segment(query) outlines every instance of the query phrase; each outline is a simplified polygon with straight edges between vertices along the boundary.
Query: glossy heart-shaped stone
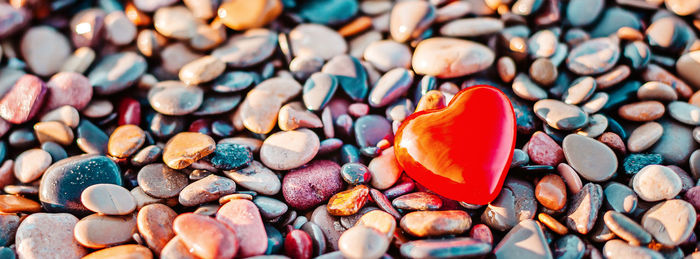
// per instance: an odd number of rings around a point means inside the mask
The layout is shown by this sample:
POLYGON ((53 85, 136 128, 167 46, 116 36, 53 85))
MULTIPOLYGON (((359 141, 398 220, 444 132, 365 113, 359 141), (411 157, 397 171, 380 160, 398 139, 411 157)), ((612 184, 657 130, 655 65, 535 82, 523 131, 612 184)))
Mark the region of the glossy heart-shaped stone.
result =
POLYGON ((434 192, 448 198, 472 204, 485 204, 495 199, 499 193, 509 168, 515 143, 516 129, 515 116, 511 103, 504 93, 493 87, 481 85, 464 89, 455 95, 447 107, 439 110, 428 110, 415 113, 403 121, 396 134, 394 146, 397 159, 407 174, 416 181, 434 192))

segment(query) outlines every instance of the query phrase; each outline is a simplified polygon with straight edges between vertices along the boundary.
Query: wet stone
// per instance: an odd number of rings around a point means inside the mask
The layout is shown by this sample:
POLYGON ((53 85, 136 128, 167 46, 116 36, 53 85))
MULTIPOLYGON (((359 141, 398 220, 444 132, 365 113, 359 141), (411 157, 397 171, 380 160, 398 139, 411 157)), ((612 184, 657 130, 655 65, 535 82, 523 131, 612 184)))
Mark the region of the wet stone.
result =
POLYGON ((606 145, 592 138, 574 134, 570 134, 564 138, 562 145, 564 153, 569 164, 586 180, 599 182, 609 179, 613 176, 617 169, 618 162, 615 153, 606 145))
POLYGON ((660 165, 648 165, 643 168, 636 174, 632 180, 632 187, 642 200, 651 202, 673 198, 681 192, 682 184, 680 177, 667 167, 660 165))
POLYGON ((566 215, 565 222, 570 229, 582 234, 586 234, 591 231, 597 219, 599 210, 602 204, 603 192, 601 186, 593 183, 588 183, 574 196, 566 215))
POLYGON ((284 241, 285 254, 292 256, 294 258, 311 258, 313 252, 312 250, 313 244, 310 236, 305 232, 301 230, 296 229, 289 232, 286 237, 284 241))
POLYGON ((234 231, 241 247, 236 254, 239 256, 246 257, 258 255, 262 255, 267 249, 267 235, 258 209, 253 202, 242 199, 238 199, 227 202, 220 208, 216 215, 216 219, 225 224, 234 231))
POLYGON ((183 82, 189 85, 197 85, 208 82, 213 80, 223 73, 226 67, 226 64, 216 57, 210 56, 204 56, 185 65, 180 69, 179 75, 179 79, 183 82))
POLYGON ((539 181, 535 187, 535 196, 538 201, 545 207, 552 210, 557 211, 562 209, 565 207, 567 198, 566 187, 564 182, 560 176, 553 174, 551 174, 544 177, 539 181))
POLYGON ((301 166, 312 160, 318 151, 320 144, 319 138, 315 133, 308 129, 301 129, 297 130, 282 132, 278 132, 269 136, 264 142, 260 150, 261 161, 268 167, 275 170, 287 170, 296 168, 301 166))
POLYGON ((47 88, 45 84, 42 80, 35 76, 27 74, 21 77, 15 82, 13 87, 0 99, 0 117, 9 122, 15 124, 20 124, 32 119, 39 111, 40 107, 44 103, 44 99, 47 92, 47 88))
POLYGON ((88 75, 89 82, 93 87, 95 93, 102 95, 112 94, 128 88, 134 82, 143 75, 146 70, 147 66, 145 59, 139 55, 133 52, 121 52, 104 57, 98 62, 88 75))
POLYGON ((388 120, 380 116, 376 115, 367 115, 359 118, 355 121, 354 126, 355 139, 361 148, 370 146, 374 146, 383 139, 389 138, 393 136, 392 128, 388 120))
POLYGON ((127 215, 136 209, 136 203, 134 199, 131 195, 128 190, 118 185, 110 184, 96 184, 85 189, 81 194, 81 200, 83 205, 88 209, 97 213, 100 213, 108 215, 127 215))
POLYGON ((325 26, 317 24, 301 24, 296 27, 289 33, 290 43, 293 53, 297 56, 316 56, 328 60, 336 56, 347 52, 347 44, 343 38, 336 32, 325 26), (313 39, 324 39, 324 41, 318 41, 313 39))
POLYGON ((323 127, 323 123, 319 117, 315 114, 307 110, 301 102, 292 102, 286 104, 280 108, 278 116, 278 124, 280 128, 284 131, 288 131, 293 130, 300 128, 319 128, 323 127))
POLYGON ((180 191, 178 199, 179 203, 185 206, 193 206, 212 201, 216 201, 221 197, 225 195, 234 193, 236 189, 236 186, 234 181, 228 178, 215 175, 209 175, 209 176, 189 184, 180 191))
POLYGON ((185 115, 196 111, 201 105, 203 101, 203 90, 197 86, 188 86, 181 82, 177 81, 165 81, 157 83, 148 93, 148 100, 152 108, 158 112, 167 115, 185 115))
POLYGON ((372 43, 368 45, 363 54, 364 59, 373 65, 377 69, 381 71, 388 71, 395 68, 410 68, 411 64, 411 50, 406 45, 390 40, 380 40, 372 43))
POLYGON ((684 102, 678 101, 674 101, 668 104, 668 112, 671 117, 681 122, 689 125, 694 126, 700 125, 700 107, 684 102))
POLYGON ((266 195, 273 195, 279 192, 281 188, 281 183, 276 174, 257 161, 253 161, 250 165, 244 168, 228 171, 224 171, 224 174, 235 181, 239 185, 247 189, 266 195))
POLYGON ((505 231, 512 228, 521 221, 534 218, 537 210, 537 201, 535 197, 534 189, 532 185, 521 180, 511 178, 505 182, 501 191, 495 200, 489 203, 481 216, 481 222, 494 229, 500 231, 505 231))
POLYGON ((669 246, 676 246, 686 241, 691 235, 696 222, 697 215, 692 205, 682 200, 675 199, 662 202, 656 205, 647 211, 642 218, 641 223, 644 228, 653 236, 655 240, 664 245, 669 246))
POLYGON ((55 163, 46 170, 39 186, 39 198, 45 210, 52 212, 68 212, 80 214, 84 214, 88 212, 79 199, 83 190, 92 185, 102 183, 121 185, 122 183, 119 167, 107 157, 96 155, 81 155, 67 158, 55 163))
POLYGON ((158 163, 156 164, 150 164, 142 167, 138 174, 137 179, 139 185, 145 193, 156 198, 169 198, 177 196, 180 192, 188 183, 187 176, 163 164, 158 163))
POLYGON ((80 244, 89 248, 102 248, 114 245, 125 243, 132 239, 132 235, 137 232, 136 215, 116 216, 110 216, 98 214, 93 214, 81 219, 75 226, 74 234, 76 239, 80 244))
POLYGON ((618 110, 618 114, 624 119, 632 121, 643 122, 655 120, 661 117, 665 112, 665 108, 663 104, 657 101, 641 101, 643 102, 632 103, 621 106, 618 110))
POLYGON ((617 62, 620 56, 620 52, 619 45, 611 39, 605 38, 597 38, 582 43, 573 48, 569 54, 567 60, 567 67, 572 71, 580 75, 588 75, 602 73, 612 68, 617 62))
POLYGON ((415 192, 396 197, 392 202, 393 207, 403 210, 437 210, 441 208, 443 203, 441 199, 437 196, 426 192, 415 192))
POLYGON ((306 210, 314 207, 324 201, 328 199, 334 194, 340 191, 344 186, 342 178, 340 176, 340 166, 330 161, 324 160, 320 160, 311 163, 305 167, 290 171, 283 179, 282 186, 282 190, 285 200, 291 207, 301 210, 306 210))
POLYGON ((73 106, 75 109, 80 110, 87 106, 93 95, 93 88, 88 79, 88 78, 80 74, 72 72, 59 72, 51 77, 49 81, 46 84, 48 93, 43 110, 51 110, 66 105, 73 106))
POLYGON ((647 100, 670 101, 674 101, 678 99, 678 95, 672 87, 664 83, 655 81, 651 81, 642 85, 637 92, 637 97, 641 100, 647 100))
POLYGON ((401 228, 409 234, 418 237, 436 236, 454 234, 460 234, 464 232, 470 227, 472 222, 471 218, 466 212, 457 210, 447 210, 445 211, 419 211, 408 213, 401 219, 400 224, 401 228))
POLYGON ((575 106, 567 104, 563 102, 551 99, 547 99, 536 102, 533 108, 536 115, 550 126, 556 129, 563 130, 571 130, 580 128, 584 126, 588 123, 588 116, 579 108, 575 106))
POLYGON ((247 29, 261 27, 278 17, 282 11, 282 2, 278 0, 252 1, 236 0, 238 1, 232 1, 221 4, 217 12, 218 16, 227 27, 236 30, 245 30, 247 29))
POLYGON ((214 140, 210 137, 201 133, 187 132, 182 132, 171 138, 165 145, 163 152, 163 161, 170 167, 174 169, 182 169, 190 165, 200 159, 214 152, 216 146, 214 140))
POLYGON ((30 28, 23 35, 19 46, 22 55, 28 67, 36 74, 40 76, 49 76, 59 71, 64 62, 71 55, 71 47, 67 38, 57 30, 51 27, 43 25, 30 28))
POLYGON ((650 152, 660 154, 666 163, 675 164, 685 164, 691 153, 698 147, 697 142, 694 141, 692 137, 692 129, 684 125, 669 120, 661 121, 660 122, 663 127, 664 133, 660 140, 651 148, 650 152))
POLYGON ((58 213, 54 214, 46 213, 37 213, 27 216, 21 223, 17 231, 16 240, 15 238, 17 256, 23 258, 48 258, 52 257, 71 258, 79 258, 87 254, 87 250, 78 243, 75 239, 73 233, 74 228, 78 220, 75 216, 65 213, 58 213), (52 231, 45 231, 50 228, 52 231))
POLYGON ((369 105, 373 107, 382 107, 388 105, 407 92, 413 81, 413 73, 405 68, 395 68, 384 74, 377 82, 369 93, 369 105))
POLYGON ((369 188, 364 185, 359 185, 349 190, 337 193, 331 197, 328 203, 327 208, 330 215, 337 216, 347 216, 352 215, 358 212, 365 204, 368 200, 369 196, 369 188))
POLYGON ((576 105, 586 101, 592 96, 596 89, 597 85, 596 81, 592 77, 588 76, 579 78, 573 81, 562 97, 565 103, 570 104, 576 105))
POLYGON ((605 186, 604 191, 606 206, 618 212, 623 213, 632 213, 637 207, 638 199, 636 193, 629 187, 625 185, 615 182, 611 182, 605 186))
POLYGON ((540 226, 534 220, 524 220, 519 223, 509 231, 493 250, 496 257, 510 258, 512 257, 533 259, 536 258, 553 258, 552 254, 549 248, 543 232, 540 226), (527 249, 523 249, 523 247, 527 247, 527 249))
POLYGON ((172 239, 175 235, 173 228, 173 222, 177 214, 177 213, 167 206, 162 204, 153 204, 142 207, 139 211, 137 218, 137 226, 139 233, 150 249, 152 249, 157 255, 161 252, 171 238, 172 239))
POLYGON ((447 257, 477 257, 486 255, 492 250, 490 245, 471 238, 455 238, 448 240, 423 240, 411 241, 403 244, 400 248, 401 255, 402 255, 408 258, 426 258, 432 255, 438 254, 447 257))
POLYGON ((243 120, 243 125, 249 130, 255 133, 265 134, 270 132, 274 127, 276 123, 279 111, 283 103, 288 101, 299 94, 302 89, 301 85, 293 79, 279 77, 266 80, 259 84, 249 92, 241 104, 238 111, 241 119, 243 120))
POLYGON ((401 174, 402 170, 395 156, 394 150, 393 146, 382 151, 380 155, 372 159, 369 164, 368 168, 371 174, 371 186, 378 189, 382 190, 386 189, 390 187, 396 183, 399 178, 401 174))

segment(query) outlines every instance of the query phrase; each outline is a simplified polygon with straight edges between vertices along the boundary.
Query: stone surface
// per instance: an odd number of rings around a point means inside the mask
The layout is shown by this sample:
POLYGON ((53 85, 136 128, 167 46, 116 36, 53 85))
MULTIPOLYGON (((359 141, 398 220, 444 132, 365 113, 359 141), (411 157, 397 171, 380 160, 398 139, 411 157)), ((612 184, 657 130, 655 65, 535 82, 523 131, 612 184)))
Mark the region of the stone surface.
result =
POLYGON ((154 251, 156 255, 160 254, 168 242, 175 236, 175 232, 173 230, 173 221, 178 214, 168 206, 161 204, 151 204, 145 206, 139 210, 137 218, 137 226, 139 233, 150 249, 154 251))
POLYGON ((204 258, 234 258, 238 249, 238 241, 234 232, 224 224, 210 217, 191 213, 185 213, 176 217, 173 223, 173 228, 175 232, 189 250, 189 251, 198 256, 204 258))
POLYGON ((76 240, 82 245, 89 248, 95 248, 97 249, 115 245, 125 243, 131 240, 133 234, 137 232, 136 215, 116 216, 110 216, 97 214, 93 214, 81 219, 75 226, 74 235, 76 240))
POLYGON ((260 149, 260 153, 261 161, 268 167, 275 170, 287 170, 299 167, 312 160, 318 151, 320 144, 319 138, 315 133, 308 129, 300 129, 286 132, 280 132, 270 135, 263 143, 260 149))
POLYGON ((524 220, 519 223, 509 231, 506 235, 493 250, 496 257, 511 258, 511 257, 526 258, 553 258, 553 257, 541 228, 534 220, 524 220))
POLYGON ((430 75, 442 78, 452 78, 472 74, 483 70, 489 67, 495 60, 494 53, 485 46, 478 43, 464 40, 448 38, 431 38, 420 42, 415 51, 413 56, 412 63, 413 70, 419 74, 430 75))
POLYGON ((163 160, 170 168, 177 169, 182 169, 189 166, 198 160, 214 152, 215 148, 215 143, 212 138, 204 134, 192 132, 182 132, 171 138, 165 145, 163 152, 163 160))
POLYGON ((81 194, 81 200, 83 205, 88 209, 97 213, 100 213, 108 215, 128 215, 136 209, 136 202, 127 189, 118 185, 110 184, 96 184, 85 189, 81 194))
POLYGON ((691 235, 696 222, 697 215, 692 205, 682 200, 673 199, 659 203, 647 211, 642 218, 641 223, 647 231, 649 231, 658 242, 667 246, 676 246, 686 241, 691 235))
POLYGON ((236 254, 243 257, 262 255, 267 250, 267 235, 264 229, 263 223, 257 208, 251 201, 241 199, 237 199, 228 202, 220 208, 216 215, 216 219, 222 222, 234 231, 239 242, 240 248, 236 254))
POLYGON ((21 258, 49 258, 53 257, 70 258, 80 258, 87 254, 87 250, 76 241, 73 235, 73 230, 78 220, 75 216, 65 213, 58 213, 54 214, 44 213, 37 213, 29 216, 22 221, 18 228, 15 243, 17 244, 16 248, 17 256, 21 258), (52 231, 45 231, 50 228, 52 231))
POLYGON ((401 228, 409 234, 418 237, 436 236, 454 234, 460 234, 466 231, 470 227, 472 222, 471 218, 466 212, 457 210, 447 210, 445 211, 417 211, 408 213, 401 219, 400 224, 401 228))
POLYGON ((565 222, 570 229, 582 234, 587 234, 593 227, 597 219, 600 208, 602 204, 603 196, 603 191, 601 186, 594 183, 587 183, 573 198, 566 215, 565 222))
POLYGON ((616 171, 618 162, 614 152, 604 144, 592 138, 574 134, 570 134, 564 138, 562 145, 565 157, 569 165, 579 173, 586 180, 599 182, 610 179, 616 171))

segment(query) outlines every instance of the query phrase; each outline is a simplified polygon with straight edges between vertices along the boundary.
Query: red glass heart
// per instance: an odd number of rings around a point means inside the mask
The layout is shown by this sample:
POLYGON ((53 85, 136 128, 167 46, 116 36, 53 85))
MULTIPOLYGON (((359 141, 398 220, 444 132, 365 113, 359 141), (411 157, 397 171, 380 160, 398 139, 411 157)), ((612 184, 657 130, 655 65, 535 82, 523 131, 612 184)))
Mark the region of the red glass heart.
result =
POLYGON ((496 198, 500 191, 510 165, 515 144, 516 130, 515 116, 511 103, 504 93, 494 87, 482 85, 464 89, 454 96, 446 108, 417 112, 405 119, 398 129, 394 143, 396 158, 407 174, 416 181, 436 193, 448 198, 472 204, 486 204, 496 198))

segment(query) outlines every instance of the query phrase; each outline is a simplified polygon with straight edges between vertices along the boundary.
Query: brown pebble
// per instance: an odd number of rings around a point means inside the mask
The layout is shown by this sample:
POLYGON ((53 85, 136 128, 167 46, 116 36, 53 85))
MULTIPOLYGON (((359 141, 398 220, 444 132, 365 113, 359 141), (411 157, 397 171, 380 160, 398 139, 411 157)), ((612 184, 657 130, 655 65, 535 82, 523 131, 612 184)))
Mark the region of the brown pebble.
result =
POLYGON ((73 130, 69 127, 62 123, 57 121, 48 121, 46 122, 40 122, 35 124, 33 128, 37 138, 40 143, 53 142, 66 146, 70 145, 73 142, 74 138, 73 130))
POLYGON ((556 67, 549 59, 545 58, 538 58, 532 63, 530 67, 529 74, 533 81, 539 84, 544 85, 551 85, 556 79, 558 75, 558 72, 556 67))
POLYGON ((19 196, 6 194, 4 195, 0 195, 0 212, 7 213, 30 212, 28 213, 38 212, 41 210, 41 206, 38 202, 19 196))
POLYGON ((556 233, 560 235, 565 235, 568 233, 568 229, 561 223, 548 214, 543 213, 539 213, 538 216, 538 220, 548 228, 556 233))
POLYGON ((329 201, 327 206, 329 214, 336 216, 347 216, 352 215, 356 213, 364 206, 367 201, 369 197, 369 188, 364 185, 359 185, 347 191, 340 192, 332 196, 329 201))
POLYGON ((177 196, 183 188, 187 187, 188 180, 186 175, 163 164, 158 163, 154 164, 150 164, 141 168, 137 176, 138 183, 145 193, 156 198, 169 198, 177 196))
POLYGON ((244 30, 254 28, 262 27, 276 18, 281 14, 283 7, 281 0, 250 1, 244 0, 233 0, 221 4, 217 12, 219 19, 228 27, 234 30, 244 30))
POLYGON ((191 213, 184 213, 175 218, 173 225, 174 230, 191 253, 203 258, 213 258, 230 259, 234 257, 238 248, 238 242, 236 238, 235 233, 224 224, 210 217, 191 213))
POLYGON ((107 147, 109 155, 118 158, 126 158, 138 151, 145 142, 146 138, 146 134, 139 126, 128 124, 117 127, 110 136, 107 147))
POLYGON ((401 219, 400 224, 401 228, 409 234, 418 237, 436 236, 453 234, 454 235, 458 235, 468 230, 472 222, 471 217, 466 212, 457 210, 447 210, 445 211, 419 211, 408 213, 401 219))
POLYGON ((542 178, 537 184, 535 190, 535 196, 538 201, 544 206, 552 210, 558 211, 565 207, 567 198, 566 188, 564 182, 560 176, 554 174, 550 174, 542 178))
POLYGON ((170 167, 174 169, 182 169, 190 165, 200 159, 214 152, 216 143, 214 141, 210 136, 196 132, 182 132, 171 138, 165 145, 163 152, 163 161, 170 167))
POLYGON ((497 71, 499 76, 503 82, 508 83, 512 82, 516 74, 517 70, 516 65, 513 59, 508 56, 504 56, 500 58, 499 58, 497 62, 497 71))
POLYGON ((210 175, 189 185, 180 192, 178 200, 184 206, 193 206, 212 201, 216 201, 221 197, 225 195, 234 193, 236 189, 236 185, 234 181, 228 178, 215 175, 210 175))
POLYGON ((627 150, 624 142, 620 137, 620 136, 614 133, 610 132, 606 132, 597 138, 597 140, 611 148, 617 155, 623 155, 627 153, 627 150))
POLYGON ((145 206, 139 210, 137 218, 137 224, 138 230, 148 246, 154 251, 156 255, 159 255, 170 239, 172 239, 175 235, 173 228, 173 221, 178 214, 168 206, 161 204, 152 204, 145 206))
POLYGON ((618 114, 624 119, 631 121, 642 122, 652 121, 658 119, 664 115, 665 111, 665 106, 661 102, 655 101, 639 101, 641 102, 632 103, 621 106, 618 110, 618 114))
POLYGON ((116 216, 110 216, 97 214, 93 214, 80 220, 75 226, 74 234, 77 241, 82 245, 91 248, 102 248, 118 244, 125 243, 131 240, 133 234, 137 232, 136 215, 116 216))

